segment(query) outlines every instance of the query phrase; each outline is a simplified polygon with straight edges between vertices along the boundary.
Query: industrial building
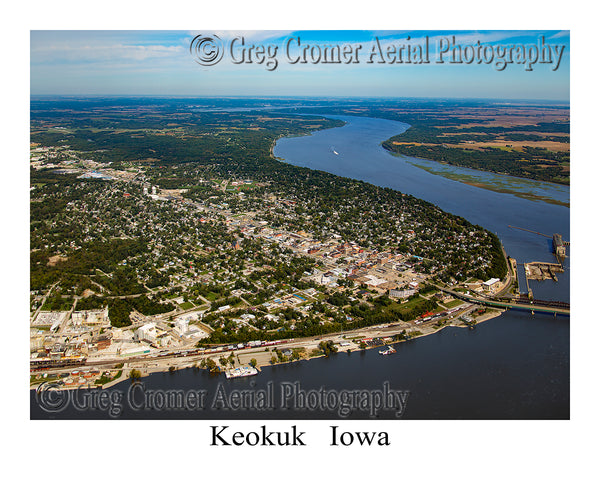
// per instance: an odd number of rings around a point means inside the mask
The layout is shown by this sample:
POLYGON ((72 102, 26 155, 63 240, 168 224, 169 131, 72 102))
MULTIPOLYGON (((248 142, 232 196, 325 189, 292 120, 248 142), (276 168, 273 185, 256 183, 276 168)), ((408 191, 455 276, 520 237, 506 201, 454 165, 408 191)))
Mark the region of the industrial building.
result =
POLYGON ((157 338, 157 334, 156 325, 153 323, 148 323, 137 329, 135 336, 138 341, 146 341, 150 343, 154 343, 157 338))
POLYGON ((86 310, 73 312, 71 319, 73 325, 78 326, 84 324, 90 326, 104 326, 109 324, 108 309, 108 305, 104 309, 98 310, 86 310))
POLYGON ((202 338, 208 336, 208 333, 204 331, 195 325, 189 325, 190 319, 197 318, 197 314, 180 317, 175 321, 175 332, 182 338, 187 339, 202 338))

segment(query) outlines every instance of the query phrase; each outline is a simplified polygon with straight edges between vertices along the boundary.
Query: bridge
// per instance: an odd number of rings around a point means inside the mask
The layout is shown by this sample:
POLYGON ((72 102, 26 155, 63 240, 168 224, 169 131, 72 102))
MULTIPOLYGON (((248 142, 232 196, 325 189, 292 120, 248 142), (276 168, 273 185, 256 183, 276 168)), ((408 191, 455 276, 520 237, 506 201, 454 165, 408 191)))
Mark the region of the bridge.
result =
POLYGON ((570 315, 570 304, 564 302, 529 299, 517 298, 519 299, 511 299, 501 298, 497 300, 483 297, 477 297, 468 295, 438 286, 439 289, 459 299, 472 303, 484 305, 499 308, 527 310, 533 312, 550 313, 556 315, 570 315))

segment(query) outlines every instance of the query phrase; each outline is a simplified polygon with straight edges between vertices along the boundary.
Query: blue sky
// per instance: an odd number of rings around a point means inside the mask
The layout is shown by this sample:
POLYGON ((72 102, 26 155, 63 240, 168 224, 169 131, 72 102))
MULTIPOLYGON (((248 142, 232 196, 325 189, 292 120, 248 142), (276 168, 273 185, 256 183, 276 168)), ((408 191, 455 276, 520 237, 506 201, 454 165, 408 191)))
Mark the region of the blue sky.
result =
MULTIPOLYGON (((346 31, 327 31, 35 31, 31 31, 30 94, 87 95, 179 95, 202 96, 251 96, 258 95, 436 97, 569 100, 570 36, 567 31, 346 31), (526 72, 525 65, 511 64, 499 72, 492 64, 449 64, 449 54, 444 55, 444 64, 437 64, 439 41, 453 37, 461 48, 475 46, 477 41, 484 45, 509 47, 515 45, 535 46, 544 38, 547 45, 564 46, 560 66, 553 72, 553 65, 536 63, 526 72), (336 65, 318 63, 290 64, 285 53, 285 45, 290 38, 299 39, 303 46, 347 44, 356 49, 360 64, 336 65), (384 49, 406 45, 424 47, 426 35, 430 40, 430 64, 380 64, 378 55, 373 56, 374 63, 367 63, 377 36, 384 49), (233 64, 229 49, 232 39, 243 36, 246 46, 277 46, 277 67, 269 71, 265 62, 259 65, 254 55, 251 63, 233 64), (199 34, 217 35, 222 39, 223 57, 218 64, 211 66, 198 65, 190 53, 190 42, 199 34)), ((234 49, 235 58, 241 58, 242 52, 238 41, 234 49)), ((293 58, 299 52, 298 48, 292 48, 293 58)))

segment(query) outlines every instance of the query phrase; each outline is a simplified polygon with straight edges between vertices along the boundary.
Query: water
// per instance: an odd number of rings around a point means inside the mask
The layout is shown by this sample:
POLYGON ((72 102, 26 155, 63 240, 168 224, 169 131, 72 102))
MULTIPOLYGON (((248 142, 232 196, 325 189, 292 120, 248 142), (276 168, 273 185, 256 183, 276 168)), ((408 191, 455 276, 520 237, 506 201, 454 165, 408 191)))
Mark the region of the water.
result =
MULTIPOLYGON (((128 380, 107 391, 121 393, 123 410, 117 418, 269 419, 342 418, 335 408, 307 412, 281 409, 281 388, 285 383, 299 381, 303 391, 317 390, 321 387, 328 389, 361 389, 382 390, 384 382, 389 382, 391 389, 410 392, 402 419, 544 419, 569 417, 569 322, 564 318, 513 312, 477 326, 475 330, 453 327, 429 336, 396 345, 396 355, 383 356, 372 350, 350 354, 340 353, 326 358, 264 368, 258 376, 227 380, 223 375, 213 376, 202 370, 188 369, 173 373, 158 373, 142 380, 147 394, 155 389, 188 391, 207 390, 205 408, 174 411, 167 408, 141 411, 130 408, 141 404, 141 395, 130 405, 126 397, 132 383, 128 380), (233 390, 266 390, 269 383, 274 387, 275 410, 210 408, 221 385, 229 394, 233 390)), ((105 408, 87 409, 81 412, 71 407, 49 418, 110 418, 105 408)), ((32 392, 31 418, 48 418, 39 408, 32 392)), ((396 409, 379 411, 378 419, 395 419, 396 409)), ((354 411, 348 419, 371 419, 368 412, 354 411)))
MULTIPOLYGON (((135 411, 129 408, 126 395, 131 383, 126 381, 106 391, 116 395, 122 394, 123 410, 117 418, 261 418, 340 418, 337 410, 312 411, 268 410, 215 410, 209 406, 219 388, 227 390, 260 390, 272 385, 279 401, 279 389, 287 382, 299 381, 302 389, 380 389, 387 380, 392 389, 410 391, 403 419, 513 419, 570 418, 569 378, 570 338, 569 317, 509 311, 497 318, 479 325, 472 331, 462 328, 447 328, 439 333, 398 345, 396 355, 382 356, 375 350, 334 355, 328 358, 264 368, 258 376, 231 380, 193 369, 151 375, 142 381, 146 389, 206 390, 207 404, 204 409, 135 411)), ((392 156, 380 146, 381 142, 407 128, 405 123, 361 117, 331 116, 349 122, 343 127, 319 132, 307 137, 285 138, 278 141, 273 153, 292 163, 397 189, 434 203, 445 210, 462 216, 498 234, 508 253, 519 261, 555 261, 548 238, 509 228, 509 224, 548 234, 561 233, 565 240, 569 240, 569 209, 563 206, 528 200, 509 194, 489 191, 431 174, 411 164, 412 160, 392 156)), ((33 391, 31 397, 31 418, 111 418, 105 408, 87 409, 81 412, 71 405, 60 413, 49 414, 40 410, 33 391)), ((567 260, 565 273, 559 276, 559 282, 530 282, 536 297, 569 301, 569 273, 567 260)), ((568 199, 569 188, 533 182, 526 185, 528 189, 561 200, 568 199)), ((395 410, 379 412, 379 418, 395 418, 395 410)), ((366 412, 354 412, 349 418, 370 418, 366 412)), ((497 181, 512 181, 505 177, 497 181)))
MULTIPOLYGON (((274 155, 292 164, 325 171, 342 176, 366 181, 375 185, 392 188, 436 204, 444 210, 461 216, 473 223, 481 225, 499 236, 508 254, 520 263, 533 261, 556 262, 551 246, 552 239, 508 227, 517 226, 549 235, 560 233, 565 241, 569 241, 569 207, 530 200, 511 194, 494 192, 430 173, 412 164, 437 163, 430 161, 393 156, 380 145, 383 141, 406 130, 407 124, 388 120, 364 117, 342 116, 326 116, 348 122, 344 127, 319 131, 309 136, 279 139, 274 149, 274 155), (330 148, 334 145, 338 155, 334 154, 330 148)), ((569 262, 567 258, 564 274, 559 274, 559 282, 530 282, 536 298, 569 301, 569 262)), ((530 193, 568 202, 569 187, 543 182, 528 181, 522 183, 522 188, 530 193)), ((515 178, 444 165, 445 169, 453 172, 484 176, 501 184, 514 186, 515 178)))

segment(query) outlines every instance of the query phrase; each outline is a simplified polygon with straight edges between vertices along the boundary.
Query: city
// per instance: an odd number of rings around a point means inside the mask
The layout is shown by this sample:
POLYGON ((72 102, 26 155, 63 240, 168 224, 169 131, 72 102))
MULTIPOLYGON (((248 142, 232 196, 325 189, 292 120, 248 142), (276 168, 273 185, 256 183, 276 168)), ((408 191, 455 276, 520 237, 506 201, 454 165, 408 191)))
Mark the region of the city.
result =
MULTIPOLYGON (((111 385, 127 376, 190 367, 229 371, 245 366, 253 367, 316 357, 328 353, 318 345, 331 340, 340 351, 363 349, 434 332, 447 325, 471 326, 503 311, 492 307, 481 307, 450 295, 453 291, 491 297, 503 292, 518 293, 502 252, 499 277, 492 277, 499 256, 497 240, 480 227, 455 219, 416 201, 408 203, 402 195, 370 204, 368 193, 362 199, 356 184, 349 187, 356 193, 333 202, 301 189, 284 189, 268 178, 251 179, 187 164, 166 166, 132 161, 103 163, 94 159, 102 152, 76 150, 67 145, 31 144, 32 197, 31 386, 59 376, 64 387, 111 385), (380 221, 364 222, 363 216, 380 221), (432 213, 443 220, 434 222, 432 213)), ((50 126, 55 133, 66 127, 50 126)))

